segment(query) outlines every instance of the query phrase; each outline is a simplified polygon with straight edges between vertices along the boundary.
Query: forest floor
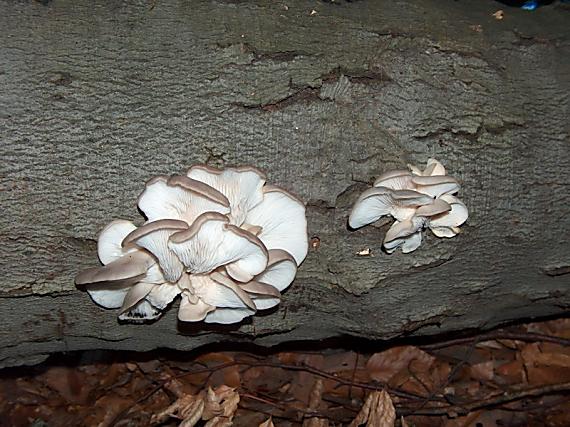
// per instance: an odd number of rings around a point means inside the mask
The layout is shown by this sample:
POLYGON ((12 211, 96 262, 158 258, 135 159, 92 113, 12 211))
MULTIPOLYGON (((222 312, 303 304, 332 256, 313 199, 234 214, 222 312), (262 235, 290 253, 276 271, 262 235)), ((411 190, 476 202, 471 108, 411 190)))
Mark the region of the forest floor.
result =
POLYGON ((248 427, 293 426, 315 427, 330 426, 355 426, 384 427, 395 425, 410 426, 570 426, 570 318, 514 326, 481 334, 412 345, 412 341, 374 351, 323 348, 311 350, 306 342, 304 351, 254 352, 235 351, 229 352, 176 353, 164 352, 143 354, 129 353, 92 352, 58 356, 39 366, 16 368, 0 371, 0 425, 33 427, 54 426, 244 426, 248 427))

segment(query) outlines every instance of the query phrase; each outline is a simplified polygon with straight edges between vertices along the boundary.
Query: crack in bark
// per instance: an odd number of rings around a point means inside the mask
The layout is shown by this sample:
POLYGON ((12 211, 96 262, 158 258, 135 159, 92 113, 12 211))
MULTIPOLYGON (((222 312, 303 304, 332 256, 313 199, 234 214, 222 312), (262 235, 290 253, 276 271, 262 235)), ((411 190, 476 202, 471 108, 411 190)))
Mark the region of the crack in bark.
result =
POLYGON ((308 103, 316 101, 320 101, 327 102, 319 97, 319 89, 307 86, 281 99, 270 103, 260 104, 236 103, 232 103, 232 105, 249 110, 260 110, 268 112, 273 112, 281 110, 294 104, 303 102, 308 103))
POLYGON ((562 266, 546 266, 542 268, 542 272, 546 275, 552 277, 556 277, 568 274, 570 274, 570 266, 568 265, 564 265, 562 266))

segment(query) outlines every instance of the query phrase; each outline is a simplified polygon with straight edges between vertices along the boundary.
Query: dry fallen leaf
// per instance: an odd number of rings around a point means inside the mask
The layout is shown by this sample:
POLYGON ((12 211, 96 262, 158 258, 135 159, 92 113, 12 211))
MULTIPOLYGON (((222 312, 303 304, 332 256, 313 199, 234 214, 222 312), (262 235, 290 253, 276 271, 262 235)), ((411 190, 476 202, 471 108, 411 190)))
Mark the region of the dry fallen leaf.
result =
POLYGON ((388 393, 384 390, 380 392, 376 391, 369 394, 363 406, 357 416, 348 427, 357 427, 364 424, 368 427, 393 427, 395 422, 396 416, 395 409, 388 393))
POLYGON ((211 427, 213 426, 220 427, 227 425, 231 425, 231 421, 237 409, 240 399, 240 395, 234 390, 236 389, 221 384, 216 390, 209 388, 205 399, 205 405, 204 412, 201 419, 208 420, 206 426, 211 427))
POLYGON ((414 364, 414 372, 416 373, 429 370, 435 360, 434 357, 414 346, 402 346, 390 349, 383 352, 372 355, 366 365, 368 371, 371 379, 381 382, 387 382, 393 377, 403 370, 407 370, 413 360, 414 364))
POLYGON ((184 412, 184 417, 183 421, 179 425, 179 427, 191 427, 195 426, 202 417, 202 415, 204 408, 204 402, 202 399, 198 399, 188 408, 184 412))
POLYGON ((313 418, 307 419, 303 422, 302 427, 329 427, 329 423, 327 419, 314 417, 313 418))
POLYGON ((198 413, 197 418, 194 424, 187 423, 185 427, 193 426, 202 416, 204 408, 204 402, 202 397, 187 394, 179 398, 164 410, 152 416, 151 421, 152 424, 160 424, 166 422, 171 417, 184 420, 185 423, 187 419, 194 419, 198 413))
POLYGON ((494 361, 488 361, 472 365, 470 368, 471 376, 474 379, 481 381, 491 381, 494 377, 494 361))
POLYGON ((275 427, 271 417, 269 419, 259 425, 258 427, 275 427))
MULTIPOLYGON (((319 378, 320 379, 316 379, 314 384, 309 395, 308 410, 311 411, 316 411, 321 403, 322 402, 323 384, 323 380, 319 378)), ((328 420, 321 418, 315 417, 311 417, 303 420, 303 427, 328 427, 328 420)))

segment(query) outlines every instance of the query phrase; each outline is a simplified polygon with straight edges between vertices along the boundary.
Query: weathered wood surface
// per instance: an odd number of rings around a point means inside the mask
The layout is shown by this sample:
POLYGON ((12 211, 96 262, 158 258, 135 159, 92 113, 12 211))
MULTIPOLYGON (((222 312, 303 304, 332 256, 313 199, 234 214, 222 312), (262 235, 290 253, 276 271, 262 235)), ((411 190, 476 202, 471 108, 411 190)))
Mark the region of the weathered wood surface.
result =
POLYGON ((340 335, 385 339, 406 334, 430 334, 468 328, 485 328, 518 318, 559 314, 570 308, 569 122, 570 64, 569 10, 557 6, 532 13, 509 8, 501 22, 490 15, 501 6, 494 2, 410 1, 373 1, 324 3, 304 1, 161 1, 132 4, 105 1, 83 2, 59 0, 50 3, 1 1, 0 6, 0 268, 0 366, 37 362, 52 352, 100 348, 142 350, 164 347, 188 350, 207 343, 231 340, 270 345, 291 340, 314 340, 340 335), (199 162, 255 165, 268 172, 270 181, 292 190, 307 202, 310 234, 320 239, 320 247, 312 249, 278 311, 231 329, 177 324, 175 309, 151 325, 119 325, 114 311, 102 310, 72 284, 76 271, 97 264, 94 239, 101 228, 114 218, 141 219, 135 204, 144 182, 155 174, 180 172, 199 162), (464 184, 460 195, 472 214, 461 235, 445 242, 429 236, 412 255, 386 255, 380 251, 385 225, 349 232, 345 226, 349 208, 365 185, 383 171, 423 163, 430 157, 437 157, 464 184), (375 257, 358 257, 355 252, 369 247, 375 257))

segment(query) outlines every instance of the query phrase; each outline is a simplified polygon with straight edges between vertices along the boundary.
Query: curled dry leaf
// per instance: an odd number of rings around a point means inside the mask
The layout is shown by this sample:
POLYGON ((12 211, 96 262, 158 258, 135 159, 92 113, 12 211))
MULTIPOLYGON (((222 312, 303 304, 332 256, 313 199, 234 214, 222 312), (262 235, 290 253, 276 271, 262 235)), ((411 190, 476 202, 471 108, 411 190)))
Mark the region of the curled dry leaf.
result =
POLYGON ((216 417, 208 421, 204 426, 205 427, 231 427, 233 424, 232 420, 225 418, 220 417, 216 417))
POLYGON ((202 418, 202 414, 204 409, 204 401, 201 399, 197 399, 199 400, 194 401, 189 408, 185 411, 185 417, 178 427, 192 427, 196 425, 200 420, 202 418))
POLYGON ((323 380, 319 378, 319 379, 316 380, 314 385, 310 393, 309 398, 309 403, 308 408, 311 410, 316 410, 321 402, 322 398, 323 386, 323 380))
POLYGON ((204 400, 199 396, 189 395, 189 394, 181 397, 165 409, 157 414, 154 414, 151 419, 151 424, 160 424, 166 422, 171 417, 181 419, 185 422, 189 419, 196 417, 196 413, 198 418, 193 424, 188 423, 184 426, 193 426, 201 418, 204 407, 204 400))
POLYGON ((380 392, 376 391, 369 394, 363 406, 357 416, 348 427, 357 427, 363 425, 370 427, 393 427, 395 422, 396 416, 395 409, 389 394, 384 390, 380 392))
MULTIPOLYGON (((310 411, 316 411, 321 403, 322 402, 323 386, 323 379, 317 378, 313 386, 309 395, 308 408, 306 408, 310 411)), ((303 427, 328 427, 328 420, 322 418, 316 417, 311 417, 304 420, 303 427)))
MULTIPOLYGON (((205 400, 205 407, 203 415, 203 420, 215 420, 219 422, 223 419, 232 419, 237 409, 240 398, 238 393, 233 388, 223 385, 222 385, 215 390, 209 388, 205 400)), ((211 424, 215 426, 219 424, 211 424)))
POLYGON ((222 385, 215 390, 208 388, 207 394, 202 393, 195 395, 187 394, 180 397, 173 403, 165 409, 157 414, 153 415, 151 419, 151 424, 155 425, 164 423, 171 417, 183 420, 179 427, 193 427, 201 420, 208 421, 205 426, 216 427, 231 426, 233 417, 236 411, 240 399, 238 393, 232 388, 222 385))

